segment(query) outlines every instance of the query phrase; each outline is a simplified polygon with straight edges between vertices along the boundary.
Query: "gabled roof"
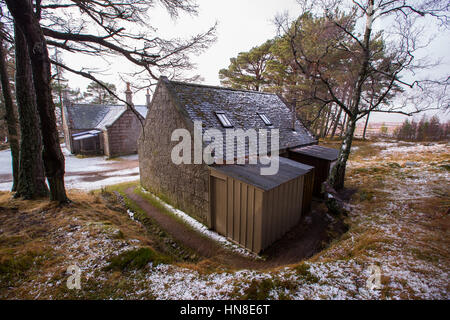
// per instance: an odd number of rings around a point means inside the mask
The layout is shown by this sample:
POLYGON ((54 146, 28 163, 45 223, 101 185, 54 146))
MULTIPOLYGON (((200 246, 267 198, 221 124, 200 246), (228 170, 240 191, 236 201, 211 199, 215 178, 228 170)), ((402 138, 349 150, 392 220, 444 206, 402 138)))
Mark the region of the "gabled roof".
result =
POLYGON ((171 81, 165 77, 161 77, 161 81, 166 85, 185 115, 192 121, 202 121, 203 131, 212 128, 218 129, 226 132, 215 112, 223 112, 231 122, 234 128, 246 130, 251 129, 279 129, 280 137, 280 149, 284 149, 297 146, 313 144, 317 142, 312 135, 302 124, 297 118, 295 122, 295 132, 292 128, 292 115, 291 110, 277 94, 241 90, 219 87, 171 81), (266 125, 258 113, 265 114, 272 124, 270 127, 266 125))
MULTIPOLYGON (((65 116, 69 122, 71 128, 79 130, 98 129, 104 130, 108 126, 112 125, 126 110, 126 106, 122 105, 105 105, 83 104, 73 104, 75 105, 64 106, 64 112, 65 116)), ((145 119, 147 112, 147 106, 135 106, 136 111, 145 119)))

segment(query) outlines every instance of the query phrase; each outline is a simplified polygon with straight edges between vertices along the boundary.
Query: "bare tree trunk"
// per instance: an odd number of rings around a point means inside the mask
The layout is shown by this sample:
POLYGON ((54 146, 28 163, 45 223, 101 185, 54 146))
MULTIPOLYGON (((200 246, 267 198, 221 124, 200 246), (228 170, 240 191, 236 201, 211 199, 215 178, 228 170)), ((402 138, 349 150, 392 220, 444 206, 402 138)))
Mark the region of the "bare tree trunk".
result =
POLYGON ((318 129, 320 121, 319 117, 318 119, 317 117, 311 124, 313 134, 317 137, 318 135, 318 129))
POLYGON ((348 116, 346 112, 344 115, 344 118, 341 125, 341 128, 339 136, 342 137, 345 131, 346 131, 347 124, 347 120, 348 116))
POLYGON ((326 135, 327 137, 332 132, 332 128, 333 128, 337 118, 338 108, 338 106, 337 105, 333 105, 331 108, 332 112, 331 110, 330 118, 330 122, 327 128, 326 135))
POLYGON ((331 138, 333 138, 334 137, 338 126, 340 121, 342 112, 342 107, 341 109, 338 105, 339 110, 337 114, 336 118, 331 134, 331 138))
POLYGON ((354 133, 356 126, 356 118, 355 116, 349 117, 348 128, 345 133, 344 139, 336 162, 332 169, 329 179, 329 183, 335 190, 339 190, 344 187, 344 183, 346 167, 346 163, 348 159, 351 149, 354 133))
POLYGON ((19 141, 17 125, 17 118, 15 113, 10 84, 9 81, 9 76, 7 70, 7 63, 6 50, 4 46, 3 40, 3 36, 0 34, 0 74, 4 101, 6 114, 5 115, 6 120, 7 124, 8 134, 8 139, 10 147, 12 160, 12 164, 13 182, 12 191, 15 191, 17 189, 19 168, 19 141))
POLYGON ((45 173, 47 177, 50 189, 50 200, 57 201, 62 203, 68 201, 64 184, 64 178, 65 168, 64 157, 60 147, 56 123, 55 108, 52 98, 51 89, 51 81, 50 62, 45 38, 43 34, 38 20, 34 15, 31 2, 27 0, 6 0, 7 5, 17 25, 25 35, 32 67, 34 87, 35 88, 37 104, 40 120, 43 143, 43 157, 45 169, 45 173))
MULTIPOLYGON (((321 114, 320 123, 320 125, 319 138, 323 138, 324 131, 325 125, 327 115, 327 111, 326 109, 325 114, 321 114)), ((326 108, 328 109, 328 105, 326 108)))
POLYGON ((45 182, 44 167, 42 156, 42 141, 39 123, 39 117, 37 112, 36 101, 32 79, 32 71, 26 41, 22 32, 15 26, 14 31, 15 35, 16 85, 16 98, 18 106, 21 133, 20 148, 20 153, 19 180, 15 196, 27 199, 33 199, 48 195, 48 189, 45 182))
POLYGON ((327 117, 323 136, 324 138, 327 137, 329 130, 330 123, 330 119, 332 112, 332 106, 329 106, 328 109, 327 117))
POLYGON ((363 133, 362 139, 365 140, 366 140, 366 132, 369 120, 370 112, 367 115, 367 116, 364 128, 363 133))

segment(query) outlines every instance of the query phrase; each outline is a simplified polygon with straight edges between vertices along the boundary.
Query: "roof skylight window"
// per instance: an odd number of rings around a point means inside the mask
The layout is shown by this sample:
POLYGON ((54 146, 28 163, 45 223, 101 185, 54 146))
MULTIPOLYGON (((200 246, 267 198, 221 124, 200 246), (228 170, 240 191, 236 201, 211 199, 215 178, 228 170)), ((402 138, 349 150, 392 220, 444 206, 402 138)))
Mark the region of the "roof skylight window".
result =
POLYGON ((216 114, 219 120, 224 128, 228 128, 233 127, 232 123, 231 122, 225 114, 224 112, 216 112, 216 114))
POLYGON ((269 119, 266 115, 262 113, 258 113, 258 114, 265 124, 268 126, 272 125, 271 121, 269 119))

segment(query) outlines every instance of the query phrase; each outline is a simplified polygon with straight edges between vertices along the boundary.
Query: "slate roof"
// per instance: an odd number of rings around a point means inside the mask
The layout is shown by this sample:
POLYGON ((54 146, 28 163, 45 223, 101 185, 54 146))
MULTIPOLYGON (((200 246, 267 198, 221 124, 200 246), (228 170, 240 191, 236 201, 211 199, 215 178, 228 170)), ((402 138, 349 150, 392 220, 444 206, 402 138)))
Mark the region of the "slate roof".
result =
POLYGON ((214 170, 216 170, 222 173, 251 185, 255 186, 265 191, 270 190, 282 184, 305 174, 313 169, 313 167, 283 157, 279 157, 279 170, 277 174, 273 175, 261 175, 260 172, 261 167, 267 167, 267 165, 255 164, 248 164, 242 165, 234 164, 209 166, 214 170))
POLYGON ((317 158, 330 161, 334 161, 337 160, 338 156, 339 150, 332 148, 325 147, 316 145, 312 145, 312 146, 301 147, 290 149, 289 151, 300 154, 317 158))
POLYGON ((148 111, 148 107, 144 105, 135 105, 134 107, 145 120, 148 111))
POLYGON ((203 128, 203 132, 212 128, 218 129, 225 133, 225 129, 221 124, 215 112, 224 112, 233 125, 234 129, 279 129, 280 139, 280 144, 279 149, 285 149, 293 147, 314 144, 317 142, 312 135, 297 118, 295 122, 295 131, 292 130, 292 115, 290 107, 285 104, 280 97, 275 94, 252 91, 239 90, 227 88, 171 81, 164 77, 161 78, 177 101, 179 106, 184 110, 188 118, 192 121, 202 121, 203 128), (268 117, 272 125, 268 127, 257 113, 263 113, 268 117))
MULTIPOLYGON (((122 105, 105 105, 83 104, 76 104, 64 107, 64 112, 66 117, 70 123, 71 128, 79 130, 98 129, 104 130, 108 126, 112 125, 126 110, 126 106, 122 105)), ((145 119, 147 112, 147 106, 135 106, 136 111, 145 119)))

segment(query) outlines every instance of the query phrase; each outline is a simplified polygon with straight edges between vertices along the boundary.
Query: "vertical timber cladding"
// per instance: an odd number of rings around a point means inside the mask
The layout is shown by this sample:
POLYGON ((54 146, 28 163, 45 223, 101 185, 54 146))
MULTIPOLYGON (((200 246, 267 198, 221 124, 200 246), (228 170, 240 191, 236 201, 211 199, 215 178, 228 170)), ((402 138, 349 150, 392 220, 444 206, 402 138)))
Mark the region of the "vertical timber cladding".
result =
POLYGON ((299 222, 302 214, 303 194, 305 176, 301 176, 286 182, 275 188, 265 192, 263 202, 263 207, 262 250, 268 247, 274 242, 279 239, 288 231, 299 222))
MULTIPOLYGON (((260 167, 256 165, 225 165, 210 167, 210 211, 211 227, 221 234, 252 251, 258 253, 267 248, 299 222, 303 211, 305 182, 312 168, 307 166, 308 170, 300 169, 299 167, 285 166, 274 176, 262 176, 256 171, 260 167)), ((294 162, 286 159, 282 161, 294 162)))
POLYGON ((315 169, 312 170, 305 174, 303 197, 302 212, 305 213, 309 212, 311 210, 311 206, 313 194, 314 181, 315 177, 315 169))
POLYGON ((210 183, 210 205, 212 228, 221 234, 254 252, 259 252, 263 249, 261 240, 262 234, 262 224, 263 190, 223 174, 215 170, 211 170, 210 183))
POLYGON ((288 157, 293 160, 315 167, 314 174, 313 194, 316 196, 321 196, 322 190, 322 183, 327 180, 329 175, 332 163, 337 160, 338 154, 338 150, 331 148, 324 147, 316 145, 302 147, 294 148, 290 149, 288 157))

